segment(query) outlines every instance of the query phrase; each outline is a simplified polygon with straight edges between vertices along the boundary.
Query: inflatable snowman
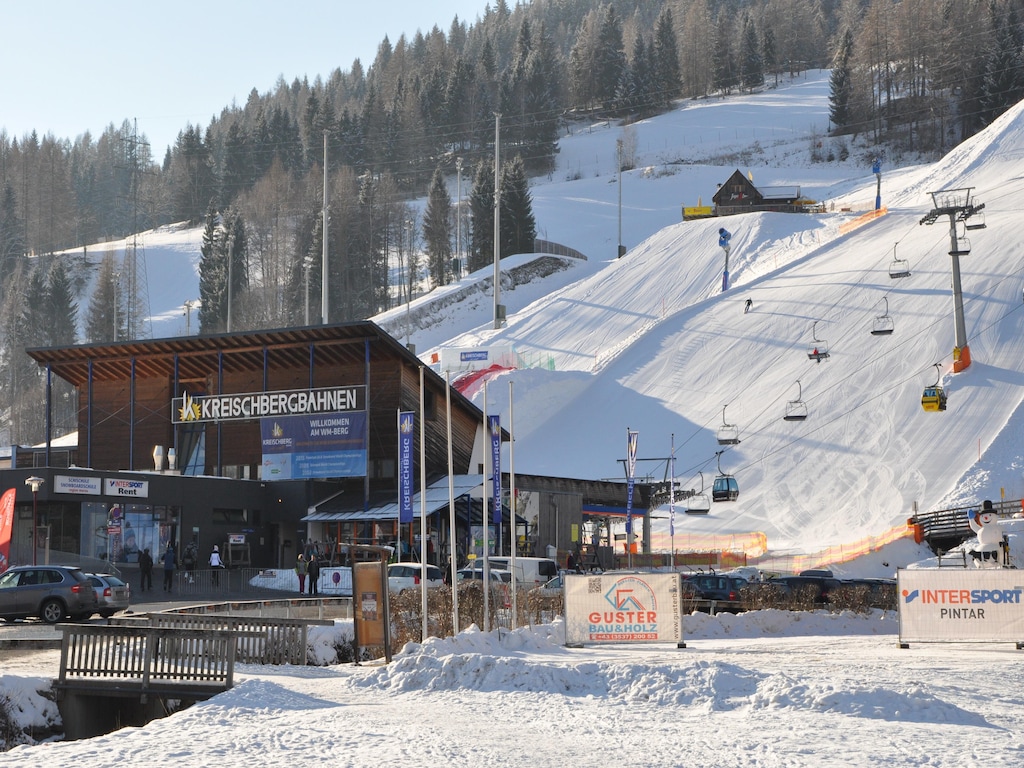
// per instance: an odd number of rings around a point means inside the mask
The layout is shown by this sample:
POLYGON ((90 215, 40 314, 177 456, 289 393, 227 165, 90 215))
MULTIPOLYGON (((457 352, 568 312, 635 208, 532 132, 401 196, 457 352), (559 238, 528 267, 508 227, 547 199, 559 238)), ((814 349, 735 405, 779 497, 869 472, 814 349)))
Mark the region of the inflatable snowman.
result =
POLYGON ((997 514, 992 508, 991 501, 985 500, 981 511, 969 510, 968 515, 968 522, 978 539, 978 548, 975 554, 975 563, 977 567, 1000 567, 1000 560, 999 553, 1002 542, 1002 534, 997 523, 997 514))

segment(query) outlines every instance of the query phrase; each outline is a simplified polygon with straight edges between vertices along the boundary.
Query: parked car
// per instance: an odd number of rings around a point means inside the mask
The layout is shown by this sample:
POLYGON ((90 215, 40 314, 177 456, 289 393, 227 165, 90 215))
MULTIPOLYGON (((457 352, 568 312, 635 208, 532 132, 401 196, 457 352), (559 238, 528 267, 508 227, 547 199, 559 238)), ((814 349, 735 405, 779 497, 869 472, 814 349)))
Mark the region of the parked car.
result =
MULTIPOLYGON (((483 580, 483 568, 467 568, 459 569, 456 573, 456 580, 461 581, 469 579, 483 580)), ((507 584, 511 582, 511 572, 494 568, 489 569, 490 581, 507 584)))
POLYGON ((696 588, 699 599, 734 603, 738 604, 741 599, 741 590, 749 584, 745 579, 715 574, 696 574, 685 577, 684 581, 696 588))
POLYGON ((565 583, 563 574, 559 574, 546 582, 540 586, 530 589, 528 593, 532 597, 546 599, 563 597, 564 591, 564 587, 565 583))
MULTIPOLYGON (((553 559, 536 557, 515 557, 515 572, 517 587, 537 587, 558 576, 559 570, 557 563, 553 559)), ((508 571, 512 570, 512 558, 504 556, 489 556, 490 567, 508 571)))
POLYGON ((38 566, 15 566, 0 575, 0 618, 8 620, 32 617, 38 617, 50 624, 55 624, 67 617, 77 620, 86 619, 99 610, 96 594, 88 577, 77 567, 57 565, 38 566))
POLYGON ((130 603, 130 586, 118 577, 112 574, 86 574, 94 589, 98 603, 98 613, 105 618, 109 618, 116 612, 126 610, 130 603))
POLYGON ((858 593, 863 592, 863 599, 868 607, 886 610, 897 610, 897 585, 895 579, 881 578, 857 578, 844 580, 843 579, 841 589, 848 589, 858 593))
POLYGON ((780 586, 789 597, 796 600, 803 598, 810 599, 815 605, 825 605, 829 603, 829 596, 831 592, 841 587, 842 582, 836 578, 821 576, 801 576, 787 576, 770 579, 766 583, 780 586))
MULTIPOLYGON (((414 562, 401 562, 388 564, 388 579, 389 591, 398 592, 408 589, 420 587, 422 575, 422 567, 420 563, 414 562)), ((428 564, 426 567, 427 571, 427 588, 433 588, 444 586, 443 572, 436 566, 428 564)))

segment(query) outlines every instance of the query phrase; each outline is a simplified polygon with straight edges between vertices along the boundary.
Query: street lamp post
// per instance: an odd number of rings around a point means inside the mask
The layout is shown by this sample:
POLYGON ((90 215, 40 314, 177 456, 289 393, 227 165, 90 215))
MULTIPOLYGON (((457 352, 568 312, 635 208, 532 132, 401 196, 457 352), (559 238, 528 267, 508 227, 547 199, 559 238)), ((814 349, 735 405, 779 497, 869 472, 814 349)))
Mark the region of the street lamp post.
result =
POLYGON ((37 566, 37 500, 39 488, 45 481, 44 479, 36 476, 31 476, 25 480, 25 484, 31 487, 33 498, 32 533, 32 564, 37 566))

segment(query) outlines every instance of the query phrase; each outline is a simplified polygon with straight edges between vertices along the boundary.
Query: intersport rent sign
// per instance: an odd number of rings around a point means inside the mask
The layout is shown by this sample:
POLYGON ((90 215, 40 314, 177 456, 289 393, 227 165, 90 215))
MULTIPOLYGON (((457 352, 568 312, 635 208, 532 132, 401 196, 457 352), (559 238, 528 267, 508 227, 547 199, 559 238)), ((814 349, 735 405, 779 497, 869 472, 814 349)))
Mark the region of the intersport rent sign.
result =
POLYGON ((940 569, 900 569, 897 574, 900 646, 912 642, 986 642, 1009 641, 1019 643, 1024 640, 1024 572, 1014 569, 979 569, 944 568, 940 569))

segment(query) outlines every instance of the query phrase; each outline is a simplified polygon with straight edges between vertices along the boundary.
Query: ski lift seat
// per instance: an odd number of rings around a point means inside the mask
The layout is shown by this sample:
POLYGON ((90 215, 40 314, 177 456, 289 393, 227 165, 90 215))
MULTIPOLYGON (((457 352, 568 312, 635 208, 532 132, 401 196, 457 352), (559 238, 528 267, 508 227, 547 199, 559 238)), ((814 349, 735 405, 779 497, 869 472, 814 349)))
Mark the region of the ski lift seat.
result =
POLYGON ((685 511, 686 514, 707 514, 710 510, 710 501, 706 493, 696 493, 688 499, 685 511))
POLYGON ((805 403, 801 400, 787 401, 784 420, 789 421, 802 421, 807 419, 807 408, 805 403))
POLYGON ((894 329, 894 322, 891 316, 883 315, 875 318, 871 332, 872 335, 889 335, 893 333, 894 329))
POLYGON ((723 424, 719 429, 717 433, 717 441, 719 445, 735 445, 740 443, 737 425, 723 424))
POLYGON ((808 355, 809 359, 819 362, 824 359, 828 359, 830 356, 827 347, 823 343, 819 343, 808 350, 808 355))
POLYGON ((971 244, 969 239, 965 236, 961 236, 956 239, 956 244, 953 251, 952 249, 948 254, 952 256, 954 255, 958 256, 971 254, 971 244))
POLYGON ((905 278, 911 276, 909 261, 905 259, 896 259, 889 265, 889 274, 890 278, 895 279, 905 278))

